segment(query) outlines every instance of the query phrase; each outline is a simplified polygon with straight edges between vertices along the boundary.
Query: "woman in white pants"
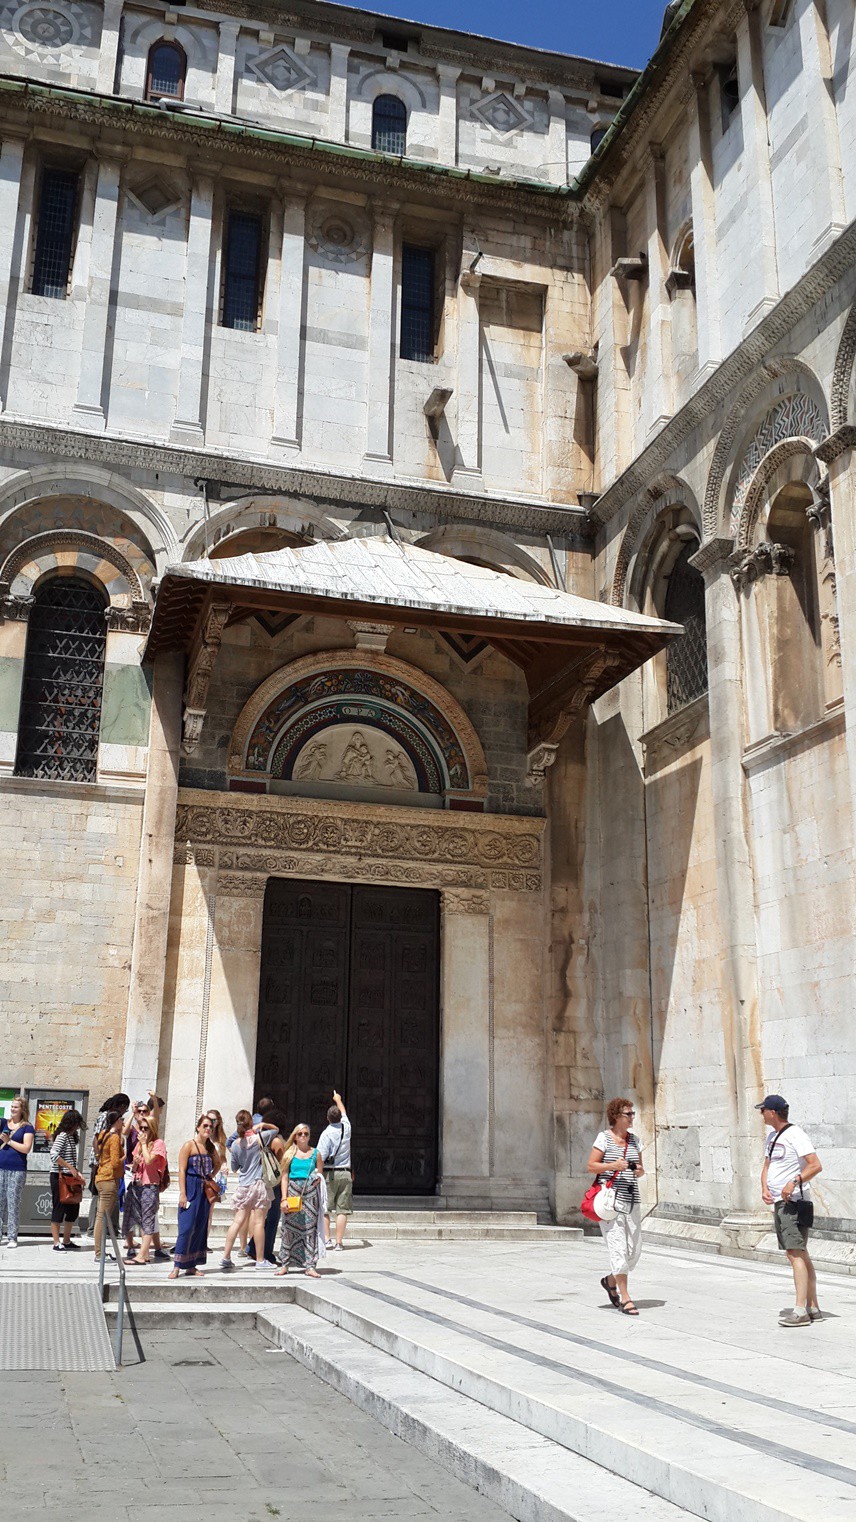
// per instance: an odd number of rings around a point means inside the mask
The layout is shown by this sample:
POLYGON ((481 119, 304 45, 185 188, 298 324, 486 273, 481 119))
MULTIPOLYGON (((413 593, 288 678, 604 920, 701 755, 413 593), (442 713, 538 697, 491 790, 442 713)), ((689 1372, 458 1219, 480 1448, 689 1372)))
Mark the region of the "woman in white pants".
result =
POLYGON ((613 1305, 627 1315, 639 1315, 628 1291, 627 1277, 638 1261, 642 1243, 638 1180, 644 1173, 640 1143, 630 1128, 635 1114, 632 1102, 625 1098, 614 1098, 607 1106, 607 1129, 600 1132, 594 1141, 588 1164, 588 1171, 597 1176, 598 1184, 615 1179, 616 1219, 601 1222, 600 1228, 609 1256, 610 1272, 600 1280, 613 1305))

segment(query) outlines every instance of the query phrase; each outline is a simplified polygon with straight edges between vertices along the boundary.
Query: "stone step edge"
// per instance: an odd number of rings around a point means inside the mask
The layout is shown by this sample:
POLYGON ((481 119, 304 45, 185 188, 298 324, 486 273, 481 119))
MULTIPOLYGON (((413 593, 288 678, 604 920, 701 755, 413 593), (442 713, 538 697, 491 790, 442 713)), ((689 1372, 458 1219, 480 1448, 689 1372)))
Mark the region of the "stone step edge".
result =
MULTIPOLYGON (((690 1234, 669 1230, 667 1217, 643 1225, 644 1243, 656 1246, 744 1261, 782 1265, 785 1256, 778 1247, 774 1234, 764 1237, 758 1246, 739 1248, 724 1240, 716 1228, 704 1226, 690 1234)), ((851 1277, 856 1276, 856 1244, 831 1242, 813 1234, 811 1240, 811 1255, 815 1266, 825 1273, 851 1277)))
POLYGON ((444 1388, 443 1413, 439 1410, 436 1382, 428 1376, 410 1369, 406 1399, 392 1397, 398 1359, 364 1343, 369 1356, 354 1358, 354 1338, 309 1312, 293 1309, 284 1313, 258 1314, 257 1327, 264 1336, 393 1433, 522 1522, 590 1522, 595 1515, 622 1517, 644 1515, 645 1522, 684 1522, 686 1512, 487 1407, 452 1389, 444 1388), (502 1468, 485 1455, 492 1449, 502 1454, 502 1468))
MULTIPOLYGON (((597 1464, 602 1463, 609 1471, 707 1522, 735 1522, 735 1517, 751 1516, 752 1522, 803 1522, 806 1513, 782 1509, 728 1488, 727 1447, 721 1476, 713 1477, 692 1469, 683 1459, 682 1437, 677 1437, 672 1453, 654 1453, 640 1444, 588 1420, 584 1414, 571 1414, 537 1394, 530 1395, 502 1383, 497 1376, 472 1368, 452 1354, 441 1352, 372 1318, 368 1309, 354 1307, 296 1283, 295 1303, 392 1356, 402 1363, 502 1415, 516 1420, 526 1429, 597 1464)), ((359 1294, 359 1284, 342 1285, 345 1293, 359 1294)), ((466 1330, 457 1335, 465 1340, 466 1330)), ((632 1417, 627 1426, 633 1431, 632 1417)))

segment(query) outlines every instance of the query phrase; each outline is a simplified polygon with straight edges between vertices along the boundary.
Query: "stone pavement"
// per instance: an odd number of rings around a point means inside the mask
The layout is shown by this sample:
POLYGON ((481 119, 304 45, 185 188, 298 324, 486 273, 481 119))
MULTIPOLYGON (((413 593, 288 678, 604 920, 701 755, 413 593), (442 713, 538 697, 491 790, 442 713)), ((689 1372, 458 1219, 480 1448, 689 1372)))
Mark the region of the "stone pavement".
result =
MULTIPOLYGON (((663 1521, 691 1514, 728 1522, 842 1522, 856 1513, 856 1283, 838 1276, 820 1280, 825 1321, 805 1329, 781 1329, 776 1318, 792 1301, 792 1279, 785 1265, 762 1265, 648 1246, 631 1284, 642 1315, 634 1321, 609 1308, 598 1282, 606 1264, 599 1240, 567 1244, 382 1242, 332 1257, 320 1282, 245 1269, 227 1279, 213 1268, 199 1281, 168 1282, 161 1267, 128 1272, 144 1347, 163 1334, 145 1323, 177 1306, 186 1316, 244 1303, 269 1337, 360 1405, 520 1516, 590 1521, 604 1509, 663 1521), (545 1493, 544 1475, 563 1475, 563 1495, 545 1493)), ((84 1253, 66 1259, 41 1246, 0 1254, 0 1294, 5 1274, 20 1278, 94 1275, 84 1253)))
POLYGON ((177 1330, 146 1335, 146 1362, 110 1375, 31 1373, 0 1383, 0 1484, 11 1516, 30 1518, 69 1513, 86 1522, 263 1522, 279 1517, 309 1522, 367 1522, 507 1522, 506 1514, 387 1431, 291 1359, 269 1355, 263 1338, 250 1328, 200 1332, 177 1330))

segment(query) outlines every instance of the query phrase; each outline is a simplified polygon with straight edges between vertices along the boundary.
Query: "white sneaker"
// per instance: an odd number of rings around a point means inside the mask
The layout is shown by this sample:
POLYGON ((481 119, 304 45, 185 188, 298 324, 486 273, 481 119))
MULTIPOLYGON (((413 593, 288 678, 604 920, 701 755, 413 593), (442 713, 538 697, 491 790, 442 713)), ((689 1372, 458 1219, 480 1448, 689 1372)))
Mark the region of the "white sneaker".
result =
POLYGON ((17 1239, 10 1239, 6 1245, 9 1250, 15 1249, 18 1247, 18 1243, 17 1239))

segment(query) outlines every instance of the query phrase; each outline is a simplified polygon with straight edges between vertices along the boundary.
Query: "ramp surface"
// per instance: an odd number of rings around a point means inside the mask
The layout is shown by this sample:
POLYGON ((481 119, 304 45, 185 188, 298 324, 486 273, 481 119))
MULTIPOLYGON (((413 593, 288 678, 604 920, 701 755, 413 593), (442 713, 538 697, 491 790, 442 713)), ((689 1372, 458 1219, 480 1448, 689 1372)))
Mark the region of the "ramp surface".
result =
POLYGON ((114 1371, 115 1365, 98 1286, 93 1283, 0 1282, 0 1371, 114 1371))

